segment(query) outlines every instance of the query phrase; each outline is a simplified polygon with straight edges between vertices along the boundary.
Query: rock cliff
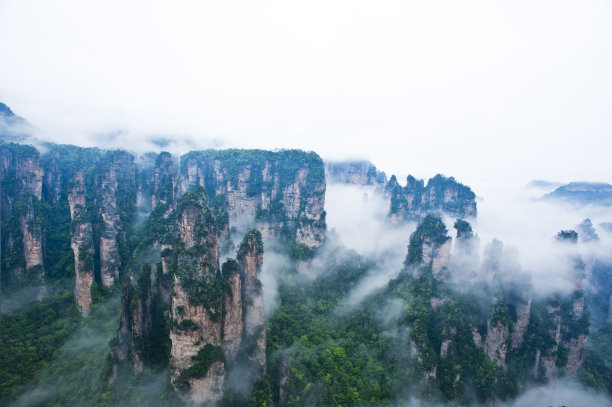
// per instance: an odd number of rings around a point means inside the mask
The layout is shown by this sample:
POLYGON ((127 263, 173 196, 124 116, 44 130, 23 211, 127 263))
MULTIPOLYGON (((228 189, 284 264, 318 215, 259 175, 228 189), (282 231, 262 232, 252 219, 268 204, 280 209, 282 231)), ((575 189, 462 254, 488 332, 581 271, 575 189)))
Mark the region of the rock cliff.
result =
POLYGON ((122 285, 121 308, 120 324, 114 344, 111 351, 111 357, 113 361, 112 369, 108 379, 110 383, 114 382, 121 363, 127 360, 131 361, 133 372, 138 373, 143 372, 145 359, 145 345, 150 339, 152 327, 152 306, 151 267, 147 263, 142 269, 137 279, 135 288, 130 278, 124 280, 122 285))
POLYGON ((244 339, 249 349, 253 343, 253 351, 248 353, 247 357, 262 368, 265 368, 266 358, 265 350, 266 344, 266 337, 264 313, 264 305, 262 285, 258 277, 263 263, 263 246, 261 234, 256 230, 250 230, 244 238, 240 246, 237 257, 243 278, 243 297, 245 301, 244 316, 244 339))
POLYGON ((471 225, 466 220, 458 219, 454 225, 457 233, 449 267, 453 270, 453 278, 458 283, 462 283, 459 288, 460 290, 467 291, 470 285, 475 283, 478 277, 478 271, 480 267, 480 259, 479 255, 480 241, 479 237, 473 233, 471 225))
POLYGON ((0 178, 2 182, 2 187, 0 191, 0 217, 4 223, 2 241, 3 262, 2 267, 2 281, 5 286, 18 285, 23 282, 40 284, 44 283, 45 273, 43 262, 44 237, 42 197, 43 172, 38 151, 32 147, 9 143, 0 143, 0 178))
POLYGON ((68 195, 68 199, 72 223, 71 247, 74 254, 75 284, 75 299, 83 315, 86 316, 89 314, 92 301, 91 296, 91 287, 94 280, 94 257, 95 253, 94 246, 93 227, 87 215, 87 210, 85 201, 86 197, 86 191, 83 171, 77 171, 72 180, 70 189, 68 195))
POLYGON ((387 182, 387 177, 385 173, 378 170, 370 161, 345 161, 343 162, 326 162, 325 167, 326 177, 329 183, 337 183, 361 185, 385 185, 387 182))
MULTIPOLYGON (((199 186, 182 196, 177 205, 177 210, 168 216, 171 246, 164 249, 163 258, 166 265, 161 267, 172 279, 170 314, 172 320, 170 362, 172 383, 185 400, 197 404, 214 404, 220 401, 226 388, 227 374, 239 365, 238 376, 246 360, 254 364, 260 372, 265 372, 265 328, 263 296, 261 283, 258 278, 263 259, 263 246, 261 233, 253 229, 246 234, 238 251, 237 260, 229 259, 219 268, 219 241, 227 227, 223 210, 211 208, 205 190, 199 186)), ((244 381, 253 381, 250 376, 244 381)))
POLYGON ((179 203, 174 227, 176 239, 172 252, 174 268, 170 272, 173 278, 172 282, 171 315, 173 327, 170 331, 171 351, 170 355, 171 379, 173 386, 182 393, 184 399, 196 404, 215 403, 222 398, 226 369, 226 362, 222 348, 222 328, 224 289, 222 277, 219 272, 219 254, 218 233, 214 216, 206 206, 207 198, 202 189, 192 191, 184 196, 179 203))
POLYGON ((171 154, 162 151, 157 157, 155 161, 152 190, 152 210, 161 205, 167 206, 165 214, 172 210, 176 209, 176 204, 179 194, 178 168, 171 154))
MULTIPOLYGON (((323 161, 315 154, 291 150, 275 152, 256 150, 236 150, 195 152, 183 156, 180 161, 168 153, 148 154, 138 159, 125 151, 107 151, 91 148, 49 144, 42 157, 34 147, 4 143, 0 145, 0 173, 4 186, 0 197, 1 213, 4 223, 2 245, 3 252, 2 277, 3 289, 20 285, 23 279, 44 282, 46 258, 52 259, 55 276, 67 273, 66 263, 72 258, 75 282, 75 299, 82 314, 88 316, 92 301, 91 289, 97 284, 109 288, 117 283, 130 255, 127 251, 129 237, 138 214, 141 218, 152 211, 157 219, 167 219, 176 209, 181 197, 198 186, 205 188, 211 198, 207 205, 228 215, 219 231, 219 244, 221 253, 230 255, 233 249, 229 226, 229 217, 239 233, 256 226, 265 237, 279 237, 302 251, 316 248, 324 241, 326 228, 324 206, 325 182, 323 161), (44 225, 52 226, 53 232, 48 243, 44 225)), ((162 236, 163 222, 159 221, 150 229, 155 236, 162 236)), ((171 277, 161 281, 168 303, 171 277)), ((167 256, 162 256, 162 269, 167 276, 167 256)), ((172 247, 167 242, 155 241, 163 249, 172 247)), ((183 233, 189 233, 188 225, 182 224, 183 233)))
POLYGON ((95 175, 94 182, 95 193, 94 204, 97 210, 96 234, 98 238, 99 251, 100 276, 102 284, 106 287, 110 287, 118 280, 122 261, 119 247, 126 239, 125 233, 135 209, 137 192, 136 169, 133 155, 123 151, 110 151, 105 154, 98 166, 95 175))
POLYGON ((461 218, 466 218, 476 217, 477 213, 476 196, 469 187, 459 183, 452 177, 447 178, 439 174, 429 180, 426 186, 423 180, 418 180, 412 176, 408 176, 406 186, 402 187, 398 182, 396 177, 392 176, 385 188, 385 192, 390 198, 391 202, 389 215, 392 222, 397 223, 408 220, 417 220, 429 212, 438 212, 461 218))
POLYGON ((183 193, 196 186, 205 187, 211 197, 220 197, 233 225, 241 225, 254 226, 259 229, 264 237, 279 237, 312 249, 321 245, 325 236, 326 225, 324 207, 326 186, 323 162, 318 155, 295 150, 282 150, 278 152, 271 152, 259 150, 231 150, 217 151, 209 150, 200 152, 192 152, 181 157, 179 180, 180 188, 183 193))
POLYGON ((242 342, 244 329, 243 316, 243 275, 239 264, 236 260, 230 259, 223 264, 223 276, 228 284, 228 289, 224 297, 225 313, 223 323, 223 350, 229 363, 233 363, 237 356, 242 342))
POLYGON ((449 279, 448 268, 452 238, 448 236, 446 227, 441 219, 437 216, 428 214, 423 219, 415 231, 411 236, 406 259, 404 265, 411 270, 416 277, 424 272, 430 271, 435 278, 441 281, 445 281, 449 279))
MULTIPOLYGON (((515 251, 495 240, 487 246, 482 264, 478 270, 476 238, 468 222, 459 220, 454 224, 458 232, 453 252, 445 225, 438 216, 428 214, 421 221, 411 236, 404 271, 392 287, 405 287, 408 294, 402 294, 402 289, 394 288, 391 292, 406 295, 407 307, 406 319, 411 330, 410 345, 422 382, 433 386, 438 380, 441 386, 447 380, 458 380, 465 372, 448 370, 450 365, 461 366, 469 359, 456 351, 471 353, 470 358, 480 358, 494 376, 496 371, 516 375, 522 369, 529 369, 530 373, 525 377, 526 383, 543 383, 565 374, 577 377, 584 362, 588 337, 588 320, 584 292, 585 266, 577 252, 577 234, 572 231, 565 231, 558 236, 567 255, 566 260, 574 269, 575 288, 570 294, 556 294, 535 300, 529 276, 521 270, 515 251), (454 274, 463 272, 466 266, 471 277, 458 279, 454 274), (453 260, 453 256, 460 256, 460 261, 453 260)), ((491 402, 499 396, 493 392, 488 398, 491 402)))

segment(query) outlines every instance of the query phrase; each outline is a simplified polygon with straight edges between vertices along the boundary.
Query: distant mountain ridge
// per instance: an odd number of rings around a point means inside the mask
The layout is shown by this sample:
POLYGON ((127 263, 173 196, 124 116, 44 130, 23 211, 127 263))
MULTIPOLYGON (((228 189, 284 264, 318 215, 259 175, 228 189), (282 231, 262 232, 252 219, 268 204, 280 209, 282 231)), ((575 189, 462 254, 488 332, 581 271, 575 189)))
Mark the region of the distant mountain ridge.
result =
POLYGON ((0 115, 3 116, 15 116, 11 109, 5 104, 1 102, 0 103, 0 115))
POLYGON ((572 182, 568 184, 560 186, 552 192, 544 195, 542 198, 548 200, 560 200, 575 204, 582 205, 593 204, 607 206, 612 206, 612 185, 607 183, 599 182, 572 182))
POLYGON ((6 104, 0 102, 0 140, 11 142, 23 142, 31 136, 31 125, 26 120, 21 117, 16 115, 6 104))

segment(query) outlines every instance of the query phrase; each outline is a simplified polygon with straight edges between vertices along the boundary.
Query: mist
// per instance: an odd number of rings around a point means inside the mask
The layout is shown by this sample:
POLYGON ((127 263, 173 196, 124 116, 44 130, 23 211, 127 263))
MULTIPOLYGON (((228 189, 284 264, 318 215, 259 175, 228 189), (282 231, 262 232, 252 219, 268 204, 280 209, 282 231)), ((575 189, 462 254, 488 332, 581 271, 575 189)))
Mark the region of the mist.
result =
POLYGON ((517 259, 523 272, 529 275, 537 294, 547 295, 557 291, 566 293, 574 287, 574 271, 568 257, 572 255, 581 255, 587 257, 609 258, 609 248, 612 243, 610 236, 600 233, 601 241, 591 244, 579 243, 575 248, 560 244, 554 240, 555 235, 562 230, 575 229, 586 217, 591 219, 598 233, 602 230, 596 224, 612 218, 612 208, 594 206, 574 207, 551 201, 538 199, 541 191, 535 191, 530 188, 515 188, 501 184, 478 202, 478 217, 472 224, 474 231, 480 238, 480 251, 482 259, 484 247, 494 239, 502 241, 505 247, 516 249, 517 259))
POLYGON ((337 235, 339 244, 354 250, 374 264, 373 268, 362 280, 348 296, 347 305, 356 306, 366 297, 375 290, 384 287, 389 281, 397 276, 402 269, 411 233, 415 230, 416 225, 412 223, 397 226, 390 223, 387 216, 390 208, 390 199, 385 197, 380 187, 339 184, 331 183, 327 185, 325 209, 327 213, 328 230, 337 235))
POLYGON ((267 239, 264 243, 264 255, 262 269, 259 278, 262 283, 262 287, 264 299, 264 312, 266 320, 270 318, 278 305, 278 290, 279 280, 288 274, 293 270, 292 262, 287 255, 282 253, 277 246, 278 243, 267 239))
MULTIPOLYGON (((453 226, 456 219, 447 216, 443 217, 450 235, 454 238, 450 259, 451 281, 459 287, 474 281, 486 281, 487 270, 483 268, 488 246, 495 240, 502 242, 502 263, 506 270, 501 270, 506 282, 530 282, 535 297, 543 297, 558 293, 563 295, 568 294, 576 288, 576 273, 572 259, 578 256, 584 260, 599 259, 607 262, 611 260, 612 235, 596 225, 612 218, 612 208, 594 205, 577 207, 554 201, 540 199, 542 195, 555 188, 555 184, 542 183, 530 186, 499 183, 494 189, 482 194, 477 189, 478 203, 478 217, 470 220, 476 237, 474 254, 467 256, 457 249, 456 234, 453 226), (599 236, 599 241, 584 243, 581 238, 577 245, 560 244, 554 237, 562 230, 574 229, 586 218, 590 218, 599 236)), ((345 305, 352 307, 358 305, 363 299, 376 290, 383 287, 402 270, 411 233, 415 230, 417 224, 409 223, 397 225, 391 224, 388 219, 390 199, 385 197, 381 187, 328 183, 326 195, 326 208, 329 234, 335 236, 339 245, 352 249, 372 262, 373 268, 347 297, 345 305)))
POLYGON ((25 307, 31 305, 32 301, 35 301, 42 297, 49 295, 53 295, 57 291, 62 289, 64 284, 60 283, 56 285, 47 284, 43 286, 39 285, 24 286, 13 292, 7 294, 3 293, 0 299, 0 315, 14 313, 19 311, 25 307))
POLYGON ((528 390, 510 405, 513 407, 530 406, 577 406, 606 407, 610 406, 610 398, 586 388, 575 382, 569 379, 562 379, 555 382, 548 386, 539 387, 528 390))
POLYGON ((118 325, 120 308, 120 299, 116 296, 103 303, 92 307, 92 313, 55 353, 53 358, 34 378, 30 384, 25 386, 26 391, 12 405, 17 406, 30 406, 44 404, 56 399, 68 400, 73 398, 84 389, 92 390, 100 386, 103 363, 110 351, 109 341, 115 333, 118 325))
POLYGON ((453 174, 482 191, 486 185, 510 180, 527 183, 531 178, 611 180, 602 169, 609 168, 612 96, 612 35, 610 2, 601 0, 584 3, 557 1, 497 3, 475 0, 458 3, 447 0, 425 1, 355 1, 292 3, 268 1, 255 5, 241 0, 223 2, 113 1, 88 5, 72 0, 47 5, 29 0, 6 0, 0 6, 0 79, 0 99, 30 121, 44 139, 90 145, 101 143, 147 149, 156 142, 175 140, 186 149, 211 147, 300 148, 317 151, 329 160, 368 155, 371 160, 401 176, 408 170, 421 177, 440 171, 453 174))
MULTIPOLYGON (((606 407, 610 406, 610 399, 589 389, 570 379, 565 378, 544 386, 536 387, 528 390, 512 402, 501 404, 501 406, 513 407, 536 406, 548 407, 549 406, 564 406, 571 407, 578 406, 601 407, 606 407)), ((412 398, 400 404, 405 407, 446 407, 450 406, 449 404, 428 402, 417 398, 412 398)))

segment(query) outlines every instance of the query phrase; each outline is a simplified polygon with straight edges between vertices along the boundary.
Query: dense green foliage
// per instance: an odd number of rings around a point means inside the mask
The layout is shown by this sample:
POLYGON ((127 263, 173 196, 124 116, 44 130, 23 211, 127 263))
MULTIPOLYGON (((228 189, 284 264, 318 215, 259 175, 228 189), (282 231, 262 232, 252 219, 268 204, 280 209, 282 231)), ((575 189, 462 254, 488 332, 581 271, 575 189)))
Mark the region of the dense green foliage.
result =
POLYGON ((473 205, 475 211, 475 201, 476 195, 469 187, 457 182, 453 177, 445 177, 440 174, 438 174, 429 180, 426 187, 431 202, 425 206, 424 210, 429 210, 440 209, 445 212, 460 216, 470 215, 469 210, 473 205), (444 198, 448 191, 452 191, 455 195, 452 199, 448 200, 444 198), (433 201, 430 197, 434 197, 433 201))
POLYGON ((250 229, 245 235, 241 243, 237 255, 238 260, 251 252, 258 256, 263 254, 263 242, 261 232, 256 229, 250 229))
MULTIPOLYGON (((0 145, 5 151, 40 161, 49 177, 43 184, 42 200, 35 199, 12 169, 2 179, 2 204, 10 210, 2 215, 2 242, 12 241, 12 247, 3 246, 2 270, 2 312, 0 321, 0 404, 35 405, 182 405, 169 382, 170 331, 192 333, 200 329, 181 306, 175 309, 179 317, 173 322, 168 308, 176 277, 192 305, 203 305, 213 322, 220 322, 225 314, 225 297, 231 294, 227 280, 238 273, 246 254, 263 255, 263 240, 259 230, 249 230, 238 249, 237 260, 229 259, 218 269, 218 235, 230 229, 225 196, 216 193, 217 181, 236 184, 250 167, 247 195, 253 197, 270 191, 276 181, 263 181, 264 167, 277 174, 281 189, 295 182, 303 168, 308 167, 306 197, 317 192, 324 180, 322 160, 315 154, 298 151, 226 150, 189 153, 183 157, 181 172, 194 160, 206 174, 219 162, 225 178, 196 180, 197 185, 175 202, 171 156, 164 154, 155 157, 157 166, 167 165, 169 177, 162 177, 156 193, 162 201, 146 220, 137 222, 136 195, 138 178, 132 156, 120 151, 109 152, 52 145, 42 157, 31 147, 0 145), (85 268, 97 271, 91 290, 94 303, 87 319, 80 316, 73 298, 74 260, 70 244, 72 227, 82 222, 91 222, 94 242, 105 233, 102 212, 116 209, 119 216, 120 283, 110 290, 101 285, 98 243, 85 268), (13 271, 24 266, 21 236, 22 213, 29 211, 33 214, 26 224, 32 230, 44 229, 44 264, 24 272, 21 280, 13 279, 13 271), (75 171, 83 171, 87 194, 81 215, 71 222, 67 196, 75 171), (143 333, 117 331, 122 310, 129 326, 145 307, 150 307, 150 329, 143 333), (103 207, 109 167, 118 163, 120 183, 110 209, 103 207), (42 292, 38 286, 26 287, 44 267, 47 292, 35 301, 42 292), (193 232, 193 245, 184 241, 185 226, 176 224, 185 215, 193 232), (161 252, 169 273, 162 273, 160 262, 154 274, 149 265, 160 261, 159 244, 170 245, 161 252), (112 351, 122 341, 128 344, 128 355, 122 358, 112 351), (145 370, 134 375, 134 352, 141 358, 145 370), (127 298, 128 310, 118 304, 127 298), (121 295, 117 292, 120 284, 127 289, 121 295)), ((238 358, 246 359, 244 366, 227 361, 221 347, 207 344, 190 360, 194 365, 184 370, 174 384, 187 390, 190 378, 203 378, 215 361, 223 362, 227 381, 245 379, 246 394, 227 384, 221 406, 273 406, 282 401, 287 405, 397 405, 414 396, 429 401, 466 405, 496 398, 509 401, 533 383, 546 383, 543 366, 534 369, 538 355, 553 357, 561 375, 569 361, 568 342, 592 330, 587 358, 579 377, 586 385, 612 393, 610 343, 612 332, 604 314, 609 296, 610 269, 598 264, 593 273, 602 291, 533 299, 523 344, 513 349, 511 335, 518 322, 517 308, 525 304, 524 287, 454 287, 433 277, 430 265, 422 265, 424 243, 438 247, 448 241, 446 226, 437 215, 427 214, 411 236, 404 269, 397 277, 365 298, 356 298, 361 284, 368 284, 367 276, 379 273, 377 264, 337 246, 327 254, 287 239, 277 253, 299 261, 315 258, 316 272, 308 276, 285 270, 277 275, 278 303, 267 324, 267 363, 264 375, 255 380, 262 366, 251 367, 248 357, 254 335, 244 336, 238 358), (504 366, 499 366, 476 341, 493 328, 506 331, 503 339, 508 351, 504 366), (597 314, 596 327, 589 326, 590 313, 575 317, 575 307, 584 297, 597 314), (556 343, 557 328, 562 342, 556 343)), ((400 195, 391 208, 407 208, 406 191, 438 201, 450 187, 462 201, 474 200, 473 192, 450 178, 436 176, 426 185, 410 176, 407 188, 400 188, 394 176, 388 185, 400 195)), ((284 236, 292 236, 281 195, 275 197, 266 210, 258 210, 257 219, 282 223, 284 236)), ((474 235, 469 223, 458 219, 454 226, 464 238, 474 235)), ((458 212, 463 208, 454 204, 436 209, 458 212)), ((563 231, 561 236, 575 242, 575 231, 563 231)), ((294 222, 315 222, 302 217, 294 222)))
POLYGON ((312 283, 305 282, 298 276, 284 280, 279 290, 281 306, 271 319, 268 330, 268 351, 270 360, 269 379, 271 383, 279 383, 278 370, 284 359, 289 359, 288 405, 349 405, 394 403, 409 393, 419 394, 430 400, 451 399, 469 401, 476 397, 469 389, 471 383, 477 382, 477 396, 483 399, 496 389, 498 369, 472 341, 471 326, 480 326, 486 322, 486 313, 473 298, 459 297, 434 310, 430 304, 430 299, 442 294, 435 280, 428 275, 416 280, 404 275, 392 283, 389 288, 374 295, 356 307, 347 309, 343 299, 372 267, 355 255, 339 264, 329 264, 326 272, 312 283), (435 350, 440 348, 442 340, 449 338, 451 325, 457 332, 447 358, 441 358, 435 350), (423 381, 424 373, 431 370, 437 365, 437 378, 423 381))
POLYGON ((581 379, 585 384, 598 390, 607 392, 608 394, 612 394, 612 350, 610 346, 612 342, 612 324, 609 323, 603 326, 596 332, 591 335, 589 339, 589 345, 581 375, 581 379))
POLYGON ((216 361, 220 361, 225 363, 225 359, 223 351, 220 347, 217 347, 210 344, 206 344, 198 353, 198 354, 191 359, 194 363, 188 370, 190 377, 199 378, 205 376, 210 366, 216 361))
POLYGON ((80 316, 77 311, 72 292, 69 288, 58 288, 58 292, 39 302, 26 295, 27 291, 22 292, 17 295, 24 296, 19 300, 23 304, 16 311, 0 317, 0 367, 0 399, 4 399, 21 386, 29 381, 38 371, 42 367, 52 359, 55 353, 74 332, 80 321, 80 316))
POLYGON ((469 238, 473 236, 473 231, 471 225, 466 221, 461 219, 457 219, 453 226, 457 231, 457 237, 460 238, 469 238))
POLYGON ((447 230, 445 225, 441 218, 432 214, 428 214, 423 219, 411 236, 406 259, 404 264, 407 266, 419 264, 423 258, 422 250, 424 241, 427 241, 436 246, 440 246, 449 239, 447 236, 447 230))

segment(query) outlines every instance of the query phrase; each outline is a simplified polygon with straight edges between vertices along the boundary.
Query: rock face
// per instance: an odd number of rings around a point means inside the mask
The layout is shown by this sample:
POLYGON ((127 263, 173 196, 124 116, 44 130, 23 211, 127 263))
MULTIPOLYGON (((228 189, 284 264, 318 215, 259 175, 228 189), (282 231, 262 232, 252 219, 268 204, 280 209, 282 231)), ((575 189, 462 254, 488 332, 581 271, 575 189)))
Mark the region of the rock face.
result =
POLYGON ((140 373, 143 369, 143 349, 138 344, 151 333, 152 325, 152 302, 151 279, 151 268, 147 264, 143 269, 138 279, 135 295, 131 302, 132 314, 132 335, 136 342, 136 346, 134 346, 133 358, 134 368, 135 372, 140 373))
POLYGON ((584 361, 586 348, 588 339, 588 334, 581 334, 574 338, 570 338, 566 343, 568 350, 568 359, 566 367, 566 371, 570 376, 577 377, 578 372, 584 361))
POLYGON ((589 323, 583 290, 585 274, 585 265, 580 257, 574 249, 577 241, 576 233, 571 230, 560 232, 556 237, 559 244, 564 244, 568 254, 566 260, 574 265, 574 291, 568 296, 556 295, 546 301, 545 306, 545 311, 550 322, 548 326, 548 334, 551 339, 549 348, 538 350, 534 371, 535 377, 542 376, 549 380, 553 378, 558 370, 565 371, 568 375, 576 377, 584 361, 588 336, 588 329, 589 323))
POLYGON ((453 271, 455 281, 464 283, 460 289, 468 290, 468 286, 466 283, 474 284, 476 280, 480 264, 480 260, 478 252, 480 245, 480 239, 473 233, 471 225, 464 220, 458 219, 454 224, 457 234, 451 260, 450 267, 453 271))
POLYGON ((538 349, 534 369, 534 375, 536 379, 542 376, 547 380, 551 380, 555 375, 558 348, 561 341, 561 322, 560 307, 555 304, 549 304, 546 305, 546 313, 548 314, 550 323, 548 329, 548 335, 552 340, 547 348, 543 349, 538 349))
POLYGON ((179 180, 181 191, 184 192, 196 186, 204 187, 210 196, 216 196, 221 198, 233 224, 245 224, 257 227, 265 237, 280 237, 311 248, 320 246, 325 236, 326 225, 324 208, 325 192, 325 179, 323 162, 318 155, 294 150, 285 150, 278 152, 270 152, 258 150, 236 150, 192 152, 181 157, 179 180))
POLYGON ((525 335, 527 332, 530 320, 532 299, 532 292, 529 290, 524 293, 524 299, 515 306, 517 318, 516 322, 515 322, 512 334, 512 349, 520 348, 524 341, 525 335))
POLYGON ((111 356, 113 360, 113 365, 111 375, 108 379, 110 383, 114 382, 119 364, 129 358, 132 361, 134 373, 141 373, 144 367, 143 346, 151 332, 152 324, 152 314, 151 269, 149 265, 143 267, 138 279, 135 289, 129 279, 124 280, 122 287, 121 313, 120 324, 117 334, 117 340, 111 351, 111 356))
POLYGON ((425 263, 431 259, 432 271, 433 275, 440 280, 444 281, 448 279, 448 268, 452 239, 449 237, 445 242, 438 246, 435 241, 428 239, 423 243, 423 258, 425 263))
POLYGON ((258 276, 263 260, 263 246, 261 233, 253 229, 246 234, 238 251, 238 260, 228 259, 223 265, 222 272, 219 268, 219 239, 227 228, 223 211, 209 207, 210 203, 203 188, 199 187, 187 193, 178 201, 177 210, 168 217, 171 237, 165 239, 174 241, 173 246, 164 248, 160 276, 171 275, 172 283, 170 311, 173 323, 170 332, 171 349, 170 353, 171 381, 184 400, 197 404, 215 404, 221 400, 227 375, 234 367, 254 371, 243 364, 248 361, 263 373, 265 368, 265 328, 263 294, 258 276))
MULTIPOLYGON (((570 295, 557 294, 534 301, 530 279, 522 272, 515 252, 496 240, 487 246, 482 264, 478 271, 477 242, 469 223, 459 220, 455 223, 457 235, 454 251, 450 253, 451 241, 444 224, 438 216, 430 214, 424 217, 411 237, 405 264, 406 268, 394 284, 408 287, 407 304, 415 304, 413 315, 427 315, 426 319, 417 319, 413 322, 410 342, 414 360, 419 369, 421 382, 427 383, 436 380, 460 380, 440 368, 448 364, 463 365, 463 355, 456 352, 460 343, 457 339, 471 337, 474 347, 485 357, 488 369, 515 372, 533 363, 533 370, 526 379, 526 384, 547 382, 560 375, 577 376, 584 361, 586 345, 588 341, 588 318, 583 290, 587 267, 577 252, 577 234, 571 230, 560 233, 557 238, 566 250, 567 262, 574 266, 575 289, 570 295), (461 312, 457 306, 467 293, 470 301, 476 300, 480 305, 468 312, 464 319, 445 317, 446 313, 461 312), (454 274, 466 266, 481 278, 457 279, 454 274), (432 341, 432 332, 436 332, 436 341, 432 341), (459 256, 461 261, 452 260, 452 256, 459 256)), ((496 396, 493 392, 488 399, 493 400, 496 396)), ((393 292, 403 293, 395 287, 393 292)))
POLYGON ((500 321, 492 322, 490 319, 487 323, 487 331, 486 338, 482 344, 482 346, 486 354, 500 366, 503 366, 505 362, 508 349, 507 342, 507 338, 509 331, 508 326, 500 321))
MULTIPOLYGON (((574 266, 574 290, 568 300, 567 298, 565 307, 562 306, 562 333, 561 342, 563 347, 567 349, 567 362, 564 370, 571 376, 576 377, 580 368, 584 361, 589 331, 589 317, 586 311, 586 306, 584 292, 584 282, 587 274, 586 269, 586 265, 580 255, 569 251, 569 260, 574 266)), ((587 219, 581 224, 583 233, 590 231, 594 232, 585 241, 594 241, 598 238, 590 224, 590 220, 587 219)))
POLYGON ((550 337, 554 339, 551 346, 547 349, 543 349, 539 352, 535 367, 536 375, 542 375, 548 379, 552 379, 558 369, 564 369, 567 374, 576 377, 583 363, 588 339, 588 317, 585 313, 584 297, 581 290, 577 290, 571 295, 571 299, 556 297, 549 300, 546 306, 546 311, 552 323, 548 330, 550 337))
POLYGON ((25 279, 27 282, 44 283, 43 250, 44 233, 41 200, 42 196, 43 172, 38 151, 32 147, 15 144, 1 144, 0 149, 0 178, 4 184, 0 192, 0 210, 1 218, 4 224, 2 247, 3 259, 11 259, 8 263, 2 265, 11 269, 3 270, 4 282, 17 284, 25 279))
POLYGON ((286 406, 291 393, 290 393, 289 389, 290 379, 290 357, 285 353, 280 354, 279 373, 279 401, 278 403, 279 407, 283 407, 286 406))
POLYGON ((112 151, 107 153, 100 163, 99 170, 95 178, 95 184, 96 194, 95 203, 100 221, 97 232, 99 245, 100 276, 102 284, 106 287, 112 286, 118 279, 121 266, 121 257, 119 251, 119 240, 125 241, 125 223, 128 219, 121 219, 121 213, 131 213, 135 209, 137 188, 136 179, 136 169, 133 156, 123 151, 112 151))
POLYGON ((243 318, 243 296, 242 292, 243 276, 239 263, 232 259, 223 264, 223 276, 228 283, 229 289, 224 298, 226 312, 224 317, 223 326, 223 350, 227 359, 231 364, 235 359, 241 346, 244 329, 243 318))
POLYGON ((173 157, 168 152, 162 152, 157 157, 155 162, 152 191, 152 210, 161 205, 168 206, 167 211, 174 210, 176 202, 179 196, 178 171, 177 167, 174 162, 173 157))
POLYGON ((244 337, 248 348, 251 344, 255 344, 253 352, 248 354, 248 358, 253 361, 262 368, 265 368, 266 358, 265 352, 266 342, 266 337, 264 313, 264 306, 262 285, 258 277, 263 261, 263 246, 261 234, 256 230, 251 230, 245 237, 239 249, 238 256, 238 260, 243 278, 243 295, 246 305, 244 311, 244 337))
POLYGON ((408 250, 408 254, 405 261, 405 266, 411 268, 413 274, 417 276, 425 270, 429 269, 435 278, 441 281, 445 281, 449 279, 448 269, 452 239, 447 234, 447 229, 443 222, 438 216, 429 214, 421 221, 416 230, 411 236, 408 250))
POLYGON ((42 281, 44 274, 42 270, 43 259, 42 240, 43 236, 42 219, 36 216, 34 206, 33 197, 29 197, 26 202, 26 207, 24 215, 20 219, 20 225, 22 233, 23 249, 26 271, 38 266, 40 270, 37 277, 42 281))
POLYGON ((91 287, 94 280, 94 257, 95 253, 94 248, 93 227, 87 216, 87 213, 85 201, 86 191, 83 172, 78 170, 71 182, 72 186, 68 194, 68 199, 72 223, 71 247, 74 253, 75 265, 75 298, 81 312, 85 317, 89 314, 92 301, 91 296, 91 287))
POLYGON ((44 173, 41 165, 38 151, 34 147, 15 144, 4 144, 0 146, 0 174, 4 180, 14 181, 11 185, 11 192, 21 194, 26 194, 35 196, 39 201, 42 196, 42 182, 44 173))
POLYGON ((377 170, 377 169, 370 161, 347 161, 345 162, 326 162, 325 165, 326 177, 329 182, 334 183, 339 183, 361 185, 385 185, 387 182, 387 178, 385 173, 377 170))
POLYGON ((44 174, 43 179, 43 199, 44 199, 51 204, 57 204, 62 198, 62 191, 63 193, 62 183, 64 176, 60 167, 61 156, 58 151, 51 150, 47 154, 43 156, 43 170, 44 174))
POLYGON ((171 312, 173 327, 170 332, 171 348, 170 360, 172 384, 182 395, 185 400, 196 404, 215 403, 222 398, 226 369, 226 363, 222 348, 222 313, 224 296, 219 269, 219 255, 218 234, 213 215, 206 207, 205 196, 194 193, 183 196, 176 218, 176 233, 178 240, 172 251, 176 264, 176 269, 171 271, 173 278, 173 289, 171 303, 171 312))
POLYGON ((571 310, 566 317, 564 328, 563 345, 568 349, 568 357, 566 367, 566 372, 571 376, 576 377, 580 368, 584 361, 588 337, 588 317, 586 314, 585 299, 583 294, 581 280, 573 295, 573 300, 571 310))
POLYGON ((130 281, 126 280, 122 286, 121 309, 120 325, 117 334, 117 343, 111 350, 111 357, 114 361, 110 377, 108 379, 109 383, 113 384, 117 376, 118 364, 120 361, 124 361, 130 354, 132 350, 131 325, 131 312, 130 307, 134 291, 130 281))
POLYGON ((406 187, 401 187, 393 175, 385 187, 385 191, 391 200, 390 215, 391 222, 398 223, 409 220, 417 220, 429 212, 438 212, 461 218, 476 217, 477 213, 476 196, 469 187, 459 183, 452 177, 448 178, 438 174, 425 185, 423 180, 418 180, 412 176, 408 176, 406 187))
POLYGON ((516 253, 511 249, 505 248, 502 242, 495 239, 486 246, 480 275, 492 300, 493 306, 487 324, 487 332, 480 345, 487 355, 500 366, 505 366, 508 352, 522 349, 531 319, 532 307, 532 288, 526 275, 522 273, 521 269, 516 260, 516 253))
MULTIPOLYGON (((46 260, 50 251, 54 253, 53 260, 73 258, 75 300, 83 317, 90 313, 92 302, 92 289, 97 283, 107 288, 117 284, 129 254, 125 249, 138 206, 145 206, 149 193, 151 209, 167 221, 177 210, 181 198, 196 187, 203 187, 211 198, 206 205, 224 212, 227 218, 217 223, 215 247, 208 252, 210 274, 219 273, 219 251, 230 254, 233 249, 229 228, 229 216, 239 228, 257 227, 266 236, 280 237, 291 244, 310 249, 318 247, 325 237, 326 228, 324 206, 325 182, 323 161, 316 154, 297 151, 270 152, 257 150, 236 150, 195 152, 183 156, 180 163, 168 153, 150 154, 136 161, 134 156, 124 151, 111 151, 50 144, 42 158, 35 148, 16 144, 1 144, 0 149, 0 175, 5 186, 0 193, 1 216, 3 221, 2 251, 3 255, 2 276, 3 290, 9 285, 44 280, 46 260), (57 233, 47 249, 44 225, 58 226, 61 222, 70 235, 57 233), (49 208, 47 215, 42 208, 49 208)), ((245 290, 252 294, 255 305, 248 311, 249 333, 254 335, 262 315, 253 312, 259 309, 261 298, 255 277, 244 278, 244 270, 226 280, 231 291, 239 294, 227 297, 227 309, 231 310, 224 327, 227 333, 223 346, 230 359, 236 356, 242 343, 246 315, 243 311, 245 290)), ((162 257, 160 278, 156 281, 163 303, 169 306, 174 275, 168 269, 176 243, 155 241, 165 253, 162 257)), ((189 220, 196 214, 184 209, 182 217, 174 222, 177 239, 182 239, 183 250, 193 250, 201 241, 189 220)), ((254 358, 263 363, 263 353, 254 358)), ((155 226, 164 227, 160 221, 155 226)), ((64 265, 60 270, 70 270, 64 265)))

